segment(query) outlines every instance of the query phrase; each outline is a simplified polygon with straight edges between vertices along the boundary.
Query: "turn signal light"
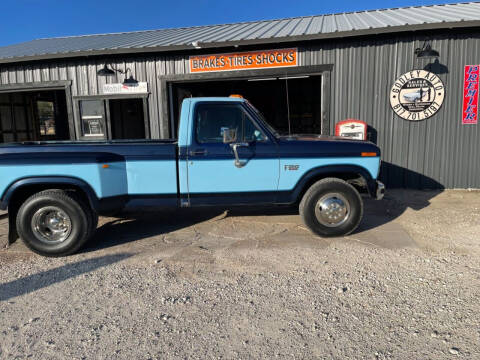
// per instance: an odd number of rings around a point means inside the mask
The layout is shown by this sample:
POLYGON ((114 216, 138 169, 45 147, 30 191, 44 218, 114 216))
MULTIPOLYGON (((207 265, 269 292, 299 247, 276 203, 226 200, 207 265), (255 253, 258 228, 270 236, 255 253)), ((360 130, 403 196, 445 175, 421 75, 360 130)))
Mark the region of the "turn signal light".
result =
POLYGON ((243 98, 243 96, 238 94, 232 94, 228 97, 235 98, 243 98))
POLYGON ((105 169, 111 167, 109 166, 111 165, 106 164, 102 165, 102 169, 103 167, 105 169))
POLYGON ((361 155, 363 157, 376 157, 377 155, 377 153, 375 152, 362 152, 361 155))

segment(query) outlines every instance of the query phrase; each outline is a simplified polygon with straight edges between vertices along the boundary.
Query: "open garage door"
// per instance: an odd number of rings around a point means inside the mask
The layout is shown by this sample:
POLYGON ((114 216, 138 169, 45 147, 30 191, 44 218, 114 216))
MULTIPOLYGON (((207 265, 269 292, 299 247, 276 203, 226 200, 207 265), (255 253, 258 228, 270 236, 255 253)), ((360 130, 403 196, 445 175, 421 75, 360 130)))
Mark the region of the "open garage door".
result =
POLYGON ((192 82, 172 83, 172 108, 174 123, 173 131, 176 136, 178 129, 178 119, 183 98, 192 97, 228 96, 232 94, 239 94, 248 100, 263 113, 268 122, 281 133, 298 133, 320 134, 322 127, 322 75, 300 75, 296 76, 284 77, 278 76, 249 78, 243 79, 233 79, 192 82))

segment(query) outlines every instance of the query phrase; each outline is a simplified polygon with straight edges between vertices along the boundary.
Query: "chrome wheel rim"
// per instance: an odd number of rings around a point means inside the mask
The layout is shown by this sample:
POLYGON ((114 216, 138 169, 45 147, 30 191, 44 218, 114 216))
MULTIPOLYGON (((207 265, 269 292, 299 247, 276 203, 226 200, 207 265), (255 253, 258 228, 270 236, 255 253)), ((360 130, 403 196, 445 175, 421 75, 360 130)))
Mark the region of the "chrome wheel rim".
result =
POLYGON ((44 243, 49 244, 61 243, 67 239, 71 233, 72 227, 71 219, 67 213, 58 207, 54 206, 46 206, 48 207, 43 207, 36 211, 32 218, 31 225, 33 233, 38 240, 44 243))
POLYGON ((347 221, 350 216, 350 205, 344 196, 338 193, 328 193, 321 197, 317 202, 315 208, 315 215, 318 221, 323 225, 329 227, 337 227, 343 224, 347 221))

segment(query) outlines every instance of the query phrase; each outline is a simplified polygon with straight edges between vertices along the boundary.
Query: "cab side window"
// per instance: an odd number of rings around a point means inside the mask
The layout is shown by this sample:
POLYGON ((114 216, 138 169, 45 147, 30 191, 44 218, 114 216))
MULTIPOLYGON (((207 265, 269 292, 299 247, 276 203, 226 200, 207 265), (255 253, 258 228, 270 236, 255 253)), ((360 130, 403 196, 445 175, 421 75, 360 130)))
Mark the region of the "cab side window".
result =
POLYGON ((234 104, 199 104, 196 110, 196 138, 199 143, 223 143, 223 131, 230 129, 235 129, 237 134, 237 141, 241 142, 260 141, 266 140, 265 136, 253 123, 242 107, 234 104))

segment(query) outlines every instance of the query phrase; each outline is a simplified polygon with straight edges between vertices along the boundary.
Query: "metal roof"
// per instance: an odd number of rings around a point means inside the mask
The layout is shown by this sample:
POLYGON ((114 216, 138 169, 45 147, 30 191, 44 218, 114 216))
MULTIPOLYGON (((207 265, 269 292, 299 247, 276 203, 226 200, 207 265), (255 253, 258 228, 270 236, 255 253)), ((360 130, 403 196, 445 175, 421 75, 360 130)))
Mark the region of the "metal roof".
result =
POLYGON ((0 48, 0 63, 67 57, 99 55, 106 54, 181 50, 199 48, 210 48, 237 45, 260 44, 319 39, 394 32, 446 28, 480 26, 480 2, 470 2, 441 5, 420 6, 312 16, 217 25, 106 34, 65 37, 35 40, 0 48))

